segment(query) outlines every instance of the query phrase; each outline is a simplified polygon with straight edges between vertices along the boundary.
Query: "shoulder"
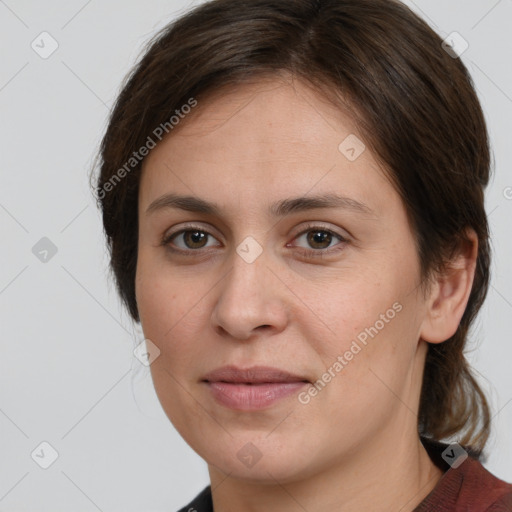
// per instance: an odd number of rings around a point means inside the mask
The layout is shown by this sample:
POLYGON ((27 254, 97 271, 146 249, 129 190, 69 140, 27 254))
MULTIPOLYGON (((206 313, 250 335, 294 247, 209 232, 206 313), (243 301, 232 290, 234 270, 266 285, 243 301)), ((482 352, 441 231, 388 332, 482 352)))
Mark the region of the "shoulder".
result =
POLYGON ((432 491, 414 511, 421 512, 433 510, 441 512, 461 511, 482 512, 512 512, 512 485, 496 477, 485 468, 480 461, 470 455, 457 467, 451 467, 445 461, 442 467, 438 457, 447 451, 448 445, 442 443, 430 442, 427 449, 430 455, 436 464, 444 469, 444 474, 432 491))
POLYGON ((469 457, 465 462, 466 466, 462 472, 462 477, 460 493, 460 500, 469 504, 474 503, 481 508, 474 508, 475 512, 479 510, 483 512, 512 512, 512 484, 506 482, 498 478, 491 473, 478 461, 469 457))
POLYGON ((189 504, 179 510, 178 512, 213 512, 213 508, 211 492, 211 488, 212 487, 208 486, 200 492, 189 504))

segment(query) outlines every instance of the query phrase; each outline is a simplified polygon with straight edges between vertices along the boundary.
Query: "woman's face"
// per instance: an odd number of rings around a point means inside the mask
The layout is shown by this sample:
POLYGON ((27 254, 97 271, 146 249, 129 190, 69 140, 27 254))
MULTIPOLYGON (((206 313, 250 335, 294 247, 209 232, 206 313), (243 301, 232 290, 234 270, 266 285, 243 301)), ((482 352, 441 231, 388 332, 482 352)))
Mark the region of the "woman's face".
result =
POLYGON ((157 395, 168 417, 190 446, 211 465, 232 476, 255 481, 293 481, 337 464, 350 464, 351 457, 377 456, 375 447, 416 433, 418 403, 426 344, 419 341, 427 310, 419 284, 419 262, 403 203, 368 149, 362 146, 351 120, 302 83, 268 81, 244 86, 199 104, 182 125, 150 152, 144 163, 139 199, 139 232, 136 296, 144 334, 161 352, 150 366, 157 395))

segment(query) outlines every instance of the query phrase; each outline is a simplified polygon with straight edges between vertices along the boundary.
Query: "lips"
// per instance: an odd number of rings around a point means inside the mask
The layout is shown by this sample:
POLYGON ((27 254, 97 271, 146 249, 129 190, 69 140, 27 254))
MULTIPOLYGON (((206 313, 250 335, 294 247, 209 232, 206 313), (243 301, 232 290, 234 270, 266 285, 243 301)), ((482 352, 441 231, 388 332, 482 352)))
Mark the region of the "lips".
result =
POLYGON ((287 371, 270 367, 258 366, 243 369, 232 366, 227 366, 214 370, 203 377, 202 382, 206 384, 217 403, 232 409, 249 411, 267 408, 298 391, 309 382, 305 377, 287 372, 287 371))
POLYGON ((291 382, 309 382, 306 378, 301 376, 292 374, 283 370, 270 367, 260 366, 256 366, 245 369, 241 369, 234 366, 227 366, 215 370, 207 374, 202 380, 212 382, 222 382, 244 384, 282 383, 291 382))

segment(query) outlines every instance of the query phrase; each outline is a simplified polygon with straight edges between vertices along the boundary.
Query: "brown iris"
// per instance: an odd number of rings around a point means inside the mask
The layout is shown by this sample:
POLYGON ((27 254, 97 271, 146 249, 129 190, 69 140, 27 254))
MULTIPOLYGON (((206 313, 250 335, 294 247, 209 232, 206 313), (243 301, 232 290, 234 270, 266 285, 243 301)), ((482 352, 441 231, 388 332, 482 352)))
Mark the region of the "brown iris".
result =
POLYGON ((184 231, 183 235, 186 246, 192 249, 197 248, 202 248, 207 239, 207 234, 201 231, 197 230, 184 231))
POLYGON ((332 234, 326 231, 318 230, 313 230, 308 233, 307 238, 308 243, 314 248, 322 249, 327 248, 330 244, 332 240, 332 234), (321 247, 316 247, 315 244, 321 244, 321 247))

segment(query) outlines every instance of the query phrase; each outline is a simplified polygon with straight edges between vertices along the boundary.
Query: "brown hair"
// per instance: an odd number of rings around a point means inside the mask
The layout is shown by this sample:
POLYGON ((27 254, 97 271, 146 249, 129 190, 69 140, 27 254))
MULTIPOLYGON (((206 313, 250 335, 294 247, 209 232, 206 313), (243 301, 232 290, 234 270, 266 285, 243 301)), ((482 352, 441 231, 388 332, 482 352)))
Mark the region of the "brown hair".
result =
POLYGON ((198 6, 162 30, 149 44, 143 56, 126 80, 113 109, 100 149, 100 171, 96 186, 117 289, 135 322, 139 320, 135 295, 138 231, 138 196, 141 162, 132 160, 135 151, 153 142, 159 126, 170 132, 170 119, 193 97, 198 102, 224 86, 235 86, 262 76, 286 72, 310 84, 345 110, 349 108, 365 142, 385 166, 386 172, 403 199, 416 240, 424 281, 443 268, 464 241, 467 227, 476 231, 479 243, 476 273, 468 304, 455 335, 441 344, 429 344, 423 381, 418 420, 419 433, 439 441, 456 435, 459 443, 468 447, 479 457, 489 436, 490 416, 486 398, 474 378, 463 352, 469 329, 488 291, 490 254, 483 190, 489 181, 490 159, 486 123, 469 73, 459 58, 454 58, 441 47, 442 39, 407 7, 395 0, 226 0, 214 0, 198 6))

